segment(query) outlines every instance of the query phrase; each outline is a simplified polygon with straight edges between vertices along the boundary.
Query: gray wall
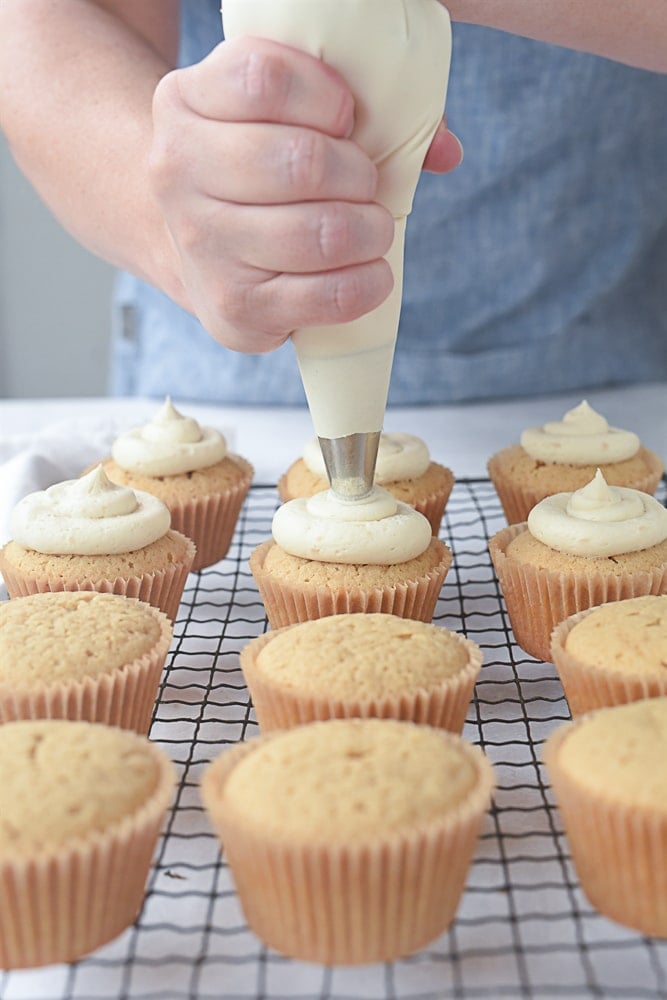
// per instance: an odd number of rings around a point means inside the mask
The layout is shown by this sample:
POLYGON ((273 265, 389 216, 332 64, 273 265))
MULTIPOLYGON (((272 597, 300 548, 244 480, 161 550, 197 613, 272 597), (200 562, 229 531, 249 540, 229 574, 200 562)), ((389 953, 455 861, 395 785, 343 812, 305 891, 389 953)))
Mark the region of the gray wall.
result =
POLYGON ((39 199, 14 163, 4 138, 0 132, 0 396, 5 398, 32 397, 90 396, 105 395, 107 388, 110 300, 114 270, 83 249, 65 232, 39 199))

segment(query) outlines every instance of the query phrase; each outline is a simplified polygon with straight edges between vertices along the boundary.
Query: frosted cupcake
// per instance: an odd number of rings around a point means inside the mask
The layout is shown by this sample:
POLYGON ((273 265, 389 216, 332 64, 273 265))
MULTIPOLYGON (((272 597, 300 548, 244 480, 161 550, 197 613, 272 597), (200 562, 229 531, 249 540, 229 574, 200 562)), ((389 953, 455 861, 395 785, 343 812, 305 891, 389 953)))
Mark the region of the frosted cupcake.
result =
MULTIPOLYGON (((453 473, 446 467, 432 461, 426 444, 418 437, 404 433, 382 433, 380 437, 375 474, 375 483, 386 488, 395 498, 415 508, 429 520, 433 535, 438 535, 443 513, 455 481, 453 473)), ((329 485, 326 468, 317 438, 308 443, 301 458, 294 462, 278 482, 278 490, 281 500, 286 501, 300 497, 308 497, 328 489, 329 485)))
POLYGON ((104 723, 134 730, 144 734, 148 732, 160 677, 172 635, 171 625, 164 614, 146 603, 118 595, 65 591, 32 595, 0 603, 0 723, 21 719, 58 718, 104 723))
POLYGON ((566 413, 560 421, 549 422, 540 427, 530 428, 522 433, 520 443, 501 450, 490 458, 487 467, 509 524, 523 522, 534 505, 546 497, 564 491, 570 492, 582 487, 591 480, 599 467, 608 485, 629 487, 650 494, 654 494, 664 469, 659 455, 642 446, 635 433, 610 426, 604 417, 584 402, 566 413))
POLYGON ((99 591, 135 597, 157 607, 173 620, 176 616, 187 576, 196 553, 192 541, 170 527, 170 514, 165 505, 154 495, 113 484, 99 466, 79 479, 65 481, 24 497, 14 509, 10 521, 11 540, 0 551, 0 567, 10 598, 51 591, 99 591))
POLYGON ((648 594, 667 593, 667 511, 654 497, 633 489, 609 486, 599 470, 592 481, 584 487, 571 493, 560 493, 544 499, 533 508, 526 523, 507 527, 494 535, 488 546, 503 593, 516 641, 529 654, 543 660, 550 659, 551 634, 555 626, 571 615, 596 605, 648 594))
POLYGON ((388 614, 335 615, 270 632, 249 642, 241 651, 241 664, 262 733, 327 718, 377 717, 401 719, 445 728, 460 734, 483 658, 478 646, 459 634, 425 622, 404 620, 388 614))
POLYGON ((381 612, 429 622, 432 618, 441 588, 453 557, 445 543, 434 537, 428 520, 411 507, 398 501, 384 489, 376 487, 364 499, 352 501, 340 500, 331 490, 291 501, 277 509, 272 526, 273 538, 257 547, 251 554, 249 562, 272 628, 342 613, 381 612))
POLYGON ((494 783, 492 767, 481 751, 442 729, 391 720, 359 719, 317 722, 241 744, 217 759, 203 775, 202 798, 213 824, 221 838, 249 926, 266 944, 291 957, 329 964, 354 964, 390 960, 421 948, 444 931, 454 918, 494 783))
POLYGON ((596 708, 621 704, 645 698, 667 696, 667 594, 638 597, 614 602, 581 612, 568 618, 554 629, 551 645, 552 658, 558 672, 573 716, 596 708))
POLYGON ((667 840, 667 698, 656 698, 592 712, 563 727, 546 741, 544 759, 563 821, 574 863, 583 889, 593 906, 607 917, 650 936, 667 937, 667 866, 664 859, 667 840))
POLYGON ((173 766, 164 753, 142 736, 109 726, 59 720, 19 721, 0 726, 0 917, 0 969, 15 969, 74 961, 113 939, 135 920, 141 908, 153 853, 174 786, 173 766))
POLYGON ((194 418, 183 416, 167 399, 162 408, 149 423, 120 435, 112 446, 112 457, 103 463, 106 474, 115 483, 153 494, 161 499, 170 511, 172 528, 192 539, 197 548, 192 570, 199 570, 218 562, 227 554, 242 505, 250 487, 254 469, 243 457, 228 453, 225 437, 213 428, 200 425, 194 418))

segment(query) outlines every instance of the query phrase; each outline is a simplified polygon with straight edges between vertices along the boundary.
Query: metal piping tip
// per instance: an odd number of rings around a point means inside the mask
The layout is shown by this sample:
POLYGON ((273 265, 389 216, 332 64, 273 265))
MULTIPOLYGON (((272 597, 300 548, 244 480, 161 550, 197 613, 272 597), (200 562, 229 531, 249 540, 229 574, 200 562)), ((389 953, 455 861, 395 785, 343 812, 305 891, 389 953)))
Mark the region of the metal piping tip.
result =
POLYGON ((336 438, 318 438, 332 491, 340 498, 346 500, 357 500, 366 496, 372 491, 381 432, 358 433, 336 438))

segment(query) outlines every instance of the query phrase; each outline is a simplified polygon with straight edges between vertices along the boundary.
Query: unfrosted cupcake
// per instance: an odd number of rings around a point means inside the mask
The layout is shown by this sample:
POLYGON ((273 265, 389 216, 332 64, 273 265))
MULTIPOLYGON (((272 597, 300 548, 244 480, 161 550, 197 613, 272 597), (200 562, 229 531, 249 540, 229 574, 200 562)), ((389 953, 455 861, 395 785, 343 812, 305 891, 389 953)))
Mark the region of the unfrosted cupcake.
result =
POLYGON ((138 734, 105 725, 60 720, 16 721, 0 727, 0 969, 14 969, 75 961, 120 934, 137 916, 141 908, 152 856, 174 786, 174 768, 163 752, 138 734))
POLYGON ((481 751, 442 729, 391 720, 357 719, 318 722, 261 737, 223 754, 205 772, 201 788, 204 804, 223 844, 249 926, 268 945, 289 956, 329 964, 354 964, 389 960, 421 948, 444 931, 454 918, 493 786, 493 769, 481 751))
POLYGON ((396 501, 386 490, 376 486, 368 496, 358 501, 340 500, 330 491, 291 501, 278 508, 273 520, 273 539, 263 543, 251 553, 249 564, 264 604, 272 628, 341 613, 382 612, 430 622, 446 574, 451 564, 452 555, 446 544, 433 536, 428 520, 409 506, 396 501))
POLYGON ((560 421, 549 422, 541 427, 529 428, 522 433, 520 442, 498 452, 489 459, 487 467, 509 524, 526 521, 532 507, 547 496, 566 491, 570 492, 582 487, 591 480, 599 467, 608 484, 633 488, 650 494, 654 494, 664 469, 663 462, 657 454, 642 446, 636 434, 610 426, 604 417, 584 402, 566 413, 560 421))
POLYGON ((106 723, 146 734, 149 728, 159 681, 172 636, 172 628, 166 616, 146 603, 122 596, 92 592, 55 592, 37 594, 0 603, 0 723, 21 719, 58 718, 106 723))
MULTIPOLYGON (((453 473, 447 467, 431 461, 427 446, 419 437, 404 433, 382 433, 380 437, 375 474, 375 483, 386 488, 395 498, 415 508, 429 520, 433 535, 438 536, 444 510, 455 481, 453 473)), ((301 458, 294 462, 278 482, 278 490, 281 500, 285 502, 299 497, 308 497, 328 489, 329 485, 326 468, 317 438, 308 443, 301 458)))
POLYGON ((571 615, 596 605, 643 595, 667 593, 667 511, 655 498, 639 491, 622 487, 609 487, 599 470, 592 481, 584 487, 571 493, 560 493, 544 499, 533 508, 526 523, 501 529, 490 541, 489 549, 503 593, 516 641, 529 654, 543 660, 550 659, 552 631, 556 625, 571 615))
POLYGON ((667 866, 664 859, 667 840, 667 698, 649 699, 592 712, 563 727, 547 740, 544 757, 580 882, 592 905, 607 917, 650 936, 667 937, 667 866))
POLYGON ((626 703, 644 698, 667 696, 667 594, 644 596, 617 601, 581 612, 568 618, 554 629, 551 644, 552 658, 560 677, 573 716, 596 708, 626 703))
POLYGON ((183 416, 167 399, 162 408, 148 424, 129 431, 117 438, 112 447, 112 456, 103 463, 104 471, 113 482, 155 495, 165 503, 171 514, 171 527, 192 539, 197 548, 192 570, 199 570, 218 562, 227 554, 242 505, 250 487, 254 470, 250 463, 240 456, 229 453, 224 436, 214 428, 202 426, 192 417, 183 416))
POLYGON ((157 607, 173 620, 176 616, 187 576, 193 563, 195 548, 192 541, 179 532, 170 529, 170 514, 165 505, 153 495, 111 483, 99 465, 80 479, 64 481, 25 497, 13 510, 10 525, 12 539, 0 551, 0 568, 10 597, 27 596, 34 593, 60 591, 99 591, 135 597, 157 607))
POLYGON ((335 615, 270 632, 249 642, 241 651, 241 665, 252 699, 260 729, 264 732, 328 718, 376 717, 400 719, 442 727, 460 734, 483 658, 478 646, 459 634, 434 625, 385 614, 335 615))

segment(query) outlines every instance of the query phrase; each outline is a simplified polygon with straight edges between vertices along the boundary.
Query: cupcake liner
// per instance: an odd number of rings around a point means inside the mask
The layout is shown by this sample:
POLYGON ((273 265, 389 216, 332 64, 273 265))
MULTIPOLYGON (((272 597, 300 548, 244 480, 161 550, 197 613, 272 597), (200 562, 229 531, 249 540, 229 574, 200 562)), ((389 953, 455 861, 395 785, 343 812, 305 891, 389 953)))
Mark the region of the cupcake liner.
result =
POLYGON ((134 731, 145 736, 150 727, 156 695, 165 660, 172 639, 172 629, 167 617, 152 609, 160 625, 160 635, 153 648, 137 659, 111 672, 68 682, 64 681, 51 684, 43 683, 31 689, 19 690, 12 686, 0 686, 0 724, 17 720, 40 719, 65 719, 100 723, 134 731))
POLYGON ((113 828, 88 838, 81 838, 49 853, 45 852, 38 857, 0 861, 0 969, 28 968, 77 960, 114 938, 134 921, 142 907, 146 883, 155 847, 174 788, 173 766, 162 752, 148 744, 159 768, 158 784, 150 799, 134 815, 125 818, 113 828))
POLYGON ((569 653, 565 646, 570 631, 589 613, 589 609, 568 617, 554 629, 551 641, 551 656, 558 673, 573 717, 598 708, 609 707, 648 698, 667 696, 667 676, 635 676, 622 672, 611 665, 607 668, 593 667, 579 660, 569 653))
POLYGON ((515 563, 506 557, 506 549, 513 538, 526 529, 525 523, 502 528, 489 542, 489 550, 503 594, 516 641, 530 656, 549 662, 551 654, 551 637, 554 627, 571 615, 599 604, 650 594, 667 593, 667 566, 657 567, 651 572, 647 571, 628 573, 624 576, 604 575, 598 572, 580 576, 537 568, 531 565, 515 563))
POLYGON ((257 720, 262 733, 278 729, 286 729, 314 721, 336 718, 389 718, 429 725, 458 734, 462 731, 475 684, 482 662, 482 651, 472 642, 462 637, 457 637, 469 653, 469 660, 465 667, 454 676, 443 681, 437 689, 427 690, 423 688, 405 692, 399 697, 363 700, 352 696, 344 700, 320 696, 300 694, 292 689, 271 683, 256 666, 256 660, 262 649, 277 633, 269 632, 251 641, 241 650, 240 663, 253 703, 257 720))
POLYGON ((223 493, 205 496, 178 503, 169 500, 168 506, 171 514, 171 527, 185 535, 195 543, 196 551, 191 570, 198 571, 212 565, 225 557, 229 549, 243 503, 248 493, 254 472, 253 467, 246 461, 238 456, 233 457, 243 475, 235 486, 231 486, 223 493))
POLYGON ((191 540, 185 537, 186 551, 184 559, 180 562, 173 562, 167 568, 145 573, 141 576, 71 580, 45 577, 39 578, 23 572, 3 558, 0 551, 0 569, 10 598, 33 595, 37 593, 91 591, 121 595, 141 600, 163 611, 172 622, 176 618, 188 574, 195 556, 195 547, 191 540))
POLYGON ((573 728, 572 724, 563 727, 547 740, 544 758, 562 817, 575 868, 583 889, 593 906, 607 917, 650 936, 667 937, 667 814, 634 804, 626 805, 597 789, 594 796, 589 789, 580 788, 571 777, 562 771, 558 761, 559 748, 573 728))
POLYGON ((444 817, 399 835, 388 833, 385 838, 358 844, 334 845, 285 842, 249 831, 226 812, 220 794, 227 776, 254 744, 242 744, 218 758, 204 775, 201 792, 211 821, 222 841, 248 924, 263 942, 285 955, 308 961, 334 965, 387 961, 418 950, 444 932, 455 916, 478 839, 482 818, 489 805, 494 782, 492 766, 475 747, 464 745, 474 762, 479 781, 466 800, 444 817))
POLYGON ((439 564, 420 578, 381 588, 373 588, 366 591, 356 588, 347 591, 341 587, 335 590, 324 587, 309 587, 293 585, 277 578, 264 570, 264 561, 268 550, 274 543, 271 539, 261 544, 250 554, 249 565, 262 599, 272 629, 341 613, 373 613, 380 612, 431 623, 443 582, 452 562, 452 554, 444 543, 432 538, 431 544, 442 545, 442 558, 439 564))
MULTIPOLYGON (((491 457, 487 463, 487 471, 494 486, 509 525, 526 521, 529 513, 533 506, 550 495, 550 491, 516 483, 505 471, 503 459, 506 452, 502 451, 491 457)), ((663 466, 659 456, 647 449, 642 449, 648 470, 644 476, 637 476, 622 485, 653 495, 663 474, 663 466)), ((601 467, 604 473, 606 466, 601 462, 601 467)))

